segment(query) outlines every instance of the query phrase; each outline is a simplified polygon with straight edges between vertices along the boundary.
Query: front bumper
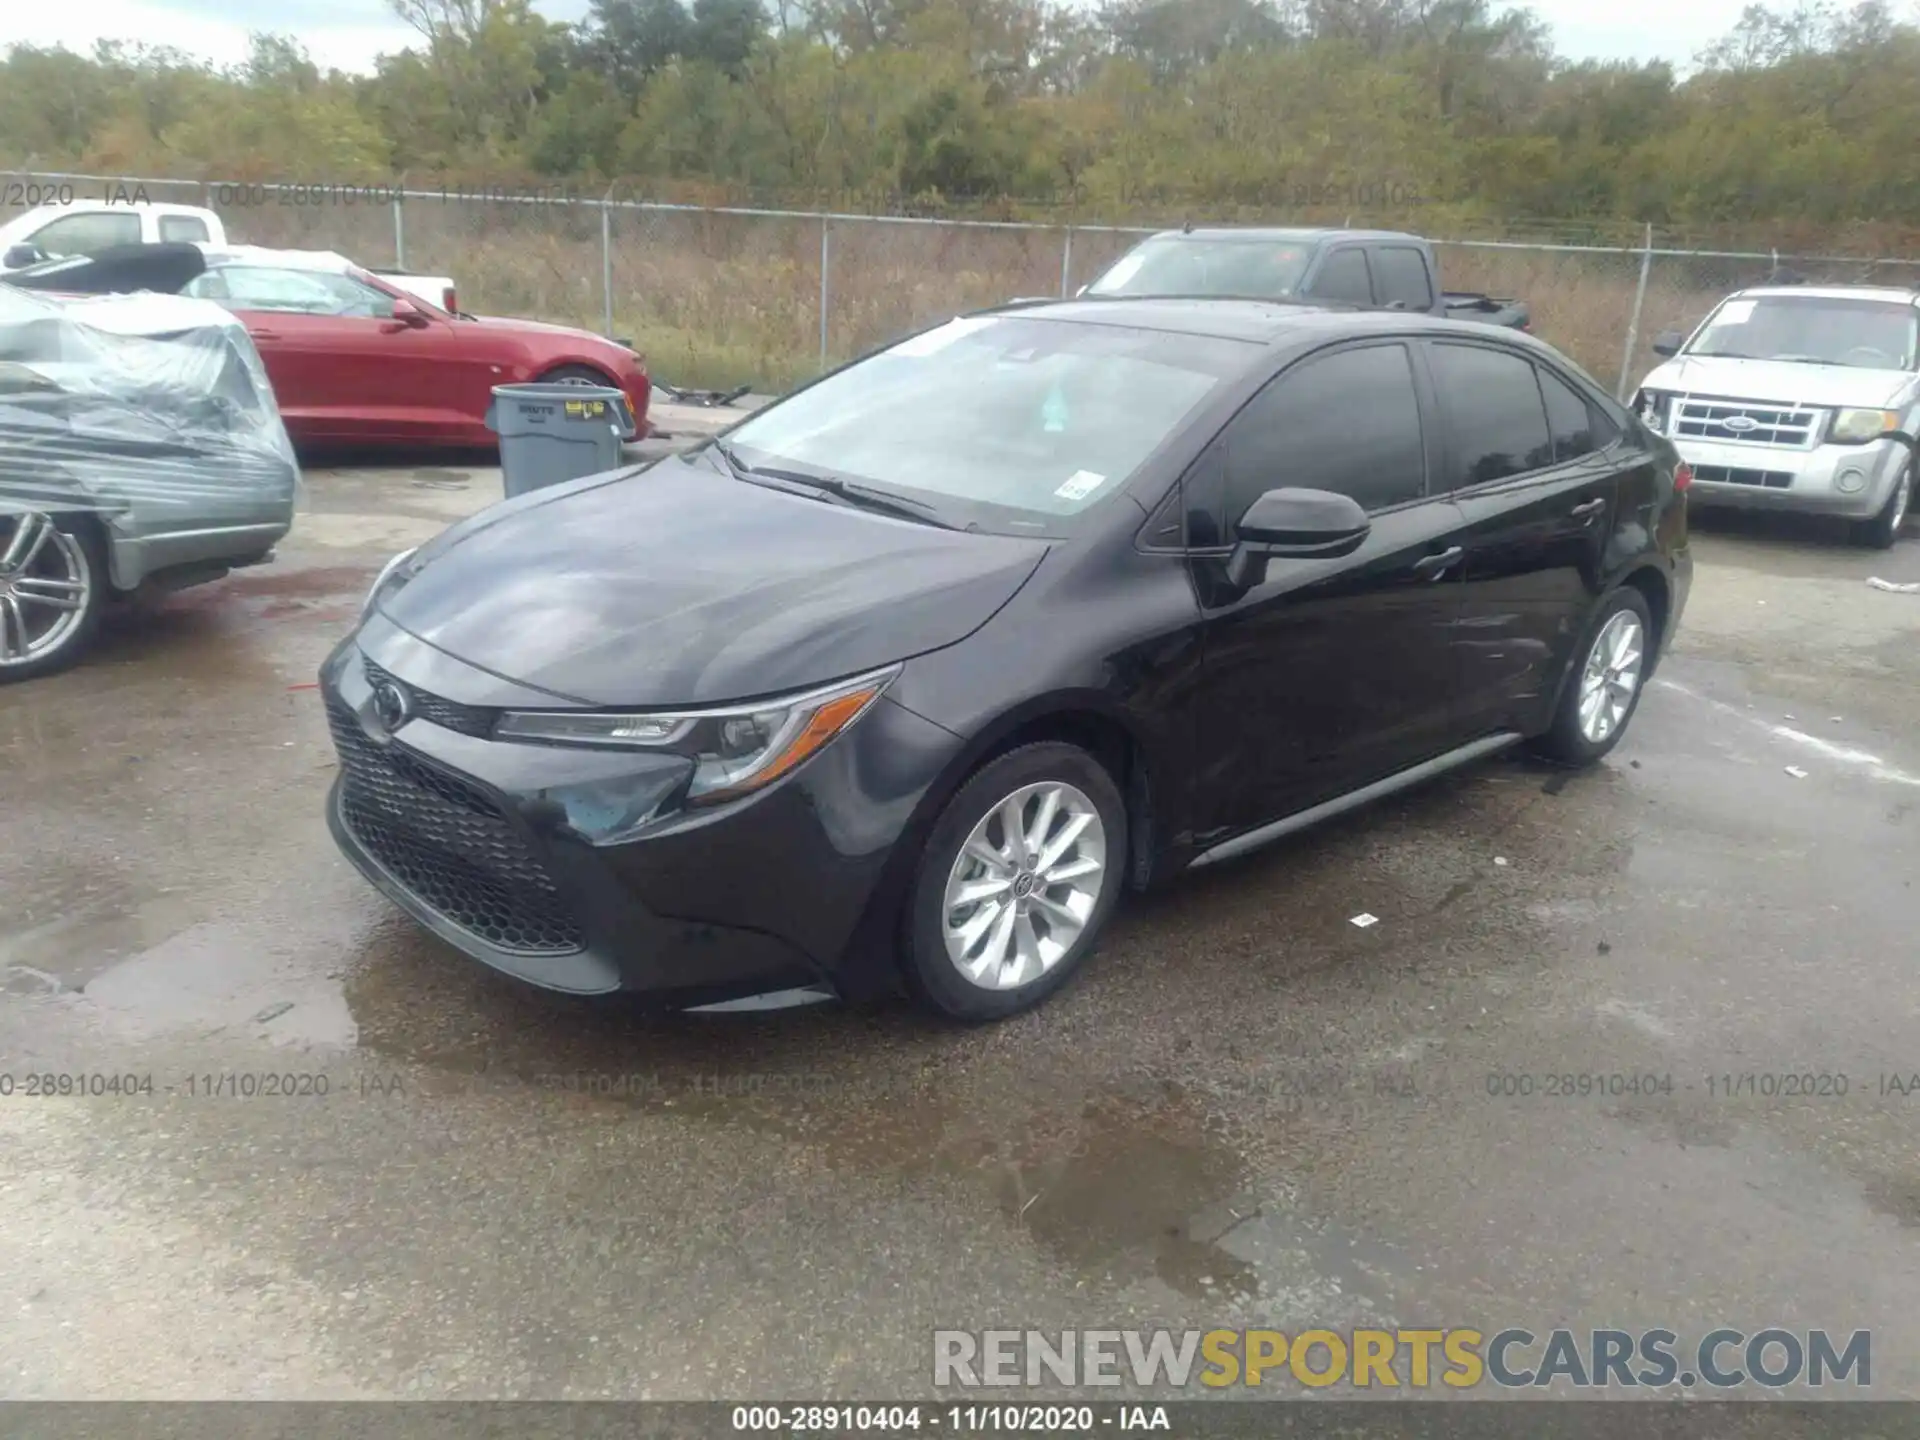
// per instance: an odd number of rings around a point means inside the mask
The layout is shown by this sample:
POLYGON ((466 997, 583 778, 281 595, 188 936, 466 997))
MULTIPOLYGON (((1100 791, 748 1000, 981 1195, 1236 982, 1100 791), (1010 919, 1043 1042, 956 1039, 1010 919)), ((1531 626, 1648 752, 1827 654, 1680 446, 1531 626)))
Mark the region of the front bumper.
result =
POLYGON ((569 804, 598 787, 643 788, 666 768, 656 755, 499 742, 484 737, 479 707, 515 702, 517 689, 446 658, 377 617, 328 657, 320 684, 341 768, 327 800, 328 824, 340 849, 366 878, 425 927, 474 959, 536 986, 569 993, 644 992, 686 1008, 789 989, 820 987, 855 1000, 895 988, 891 954, 873 953, 872 936, 892 937, 887 919, 904 866, 898 852, 924 794, 960 742, 884 698, 832 745, 766 792, 703 816, 667 816, 625 842, 595 845, 569 825, 569 804), (376 718, 363 646, 416 696, 416 714, 390 734, 376 718))
POLYGON ((1695 506, 1787 511, 1862 519, 1872 518, 1884 507, 1908 453, 1904 444, 1883 441, 1864 445, 1822 445, 1810 450, 1731 442, 1673 439, 1673 443, 1694 472, 1688 502, 1695 506))

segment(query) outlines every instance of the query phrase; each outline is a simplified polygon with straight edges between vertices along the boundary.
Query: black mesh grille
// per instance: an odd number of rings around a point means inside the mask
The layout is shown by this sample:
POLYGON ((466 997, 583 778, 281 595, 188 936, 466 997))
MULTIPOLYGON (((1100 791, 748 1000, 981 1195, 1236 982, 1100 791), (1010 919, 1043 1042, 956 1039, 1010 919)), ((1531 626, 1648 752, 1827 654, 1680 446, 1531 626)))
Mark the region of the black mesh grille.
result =
POLYGON ((341 816, 352 835, 420 901, 452 923, 499 949, 528 954, 572 954, 584 948, 584 935, 548 875, 496 804, 480 790, 396 746, 375 744, 345 705, 329 696, 326 713, 342 767, 341 816))
POLYGON ((370 684, 377 684, 384 680, 404 687, 412 702, 413 714, 445 729, 480 738, 488 738, 491 734, 496 714, 493 709, 468 705, 427 693, 408 683, 401 681, 383 668, 363 658, 362 662, 365 675, 370 684))

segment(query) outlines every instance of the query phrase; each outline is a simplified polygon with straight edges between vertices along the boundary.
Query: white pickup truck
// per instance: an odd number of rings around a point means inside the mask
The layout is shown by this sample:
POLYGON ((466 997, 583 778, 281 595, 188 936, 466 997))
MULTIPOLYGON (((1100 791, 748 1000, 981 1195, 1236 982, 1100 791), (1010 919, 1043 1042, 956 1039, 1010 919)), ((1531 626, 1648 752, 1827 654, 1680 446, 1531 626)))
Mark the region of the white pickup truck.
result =
MULTIPOLYGON (((92 254, 122 245, 185 241, 224 250, 232 245, 220 217, 210 209, 181 204, 76 199, 37 207, 0 226, 0 279, 7 273, 49 259, 92 254)), ((450 313, 459 313, 457 292, 453 278, 366 267, 399 287, 450 313)))

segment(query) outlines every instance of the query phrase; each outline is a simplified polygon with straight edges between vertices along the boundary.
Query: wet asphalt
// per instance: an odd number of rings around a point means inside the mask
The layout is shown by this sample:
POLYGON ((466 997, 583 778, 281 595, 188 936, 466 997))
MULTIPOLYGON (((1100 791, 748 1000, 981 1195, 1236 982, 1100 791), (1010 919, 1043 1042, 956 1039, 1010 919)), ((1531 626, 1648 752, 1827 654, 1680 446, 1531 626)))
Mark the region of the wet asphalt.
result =
POLYGON ((1724 522, 1696 527, 1697 581, 1681 639, 1609 762, 1577 775, 1501 759, 1127 906, 1083 976, 1043 1011, 988 1029, 947 1029, 902 1006, 684 1018, 546 997, 489 974, 415 928, 336 856, 320 812, 334 766, 313 678, 381 561, 499 493, 488 469, 405 466, 311 470, 302 515, 274 565, 116 617, 98 655, 73 673, 0 694, 0 1071, 15 1078, 0 1120, 0 1394, 12 1398, 805 1398, 928 1394, 934 1328, 1459 1326, 1872 1329, 1875 1396, 1920 1396, 1920 992, 1914 941, 1920 861, 1920 597, 1870 590, 1867 577, 1920 581, 1920 539, 1874 555, 1810 527, 1724 522), (26 1097, 31 1073, 136 1078, 153 1093, 26 1097), (1555 1074, 1601 1078, 1550 1096, 1555 1074))

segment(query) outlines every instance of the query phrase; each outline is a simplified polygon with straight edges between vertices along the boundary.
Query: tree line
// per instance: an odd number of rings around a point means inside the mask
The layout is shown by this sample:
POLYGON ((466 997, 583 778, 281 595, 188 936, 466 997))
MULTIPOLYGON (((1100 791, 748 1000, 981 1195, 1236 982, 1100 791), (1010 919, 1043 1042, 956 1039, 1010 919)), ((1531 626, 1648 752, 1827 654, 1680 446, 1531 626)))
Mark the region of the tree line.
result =
POLYGON ((163 48, 108 42, 89 53, 14 45, 0 64, 0 155, 24 169, 302 181, 505 177, 692 197, 1070 214, 1090 220, 1303 214, 1459 228, 1476 220, 1590 231, 1630 222, 1704 231, 1765 224, 1776 237, 1907 236, 1920 229, 1920 26, 1881 3, 1747 9, 1735 28, 1679 75, 1671 64, 1563 59, 1535 13, 1482 0, 1111 0, 1095 10, 1057 0, 596 0, 581 23, 549 21, 522 0, 390 0, 419 38, 362 75, 320 70, 291 36, 255 35, 247 62, 223 69, 163 48))

